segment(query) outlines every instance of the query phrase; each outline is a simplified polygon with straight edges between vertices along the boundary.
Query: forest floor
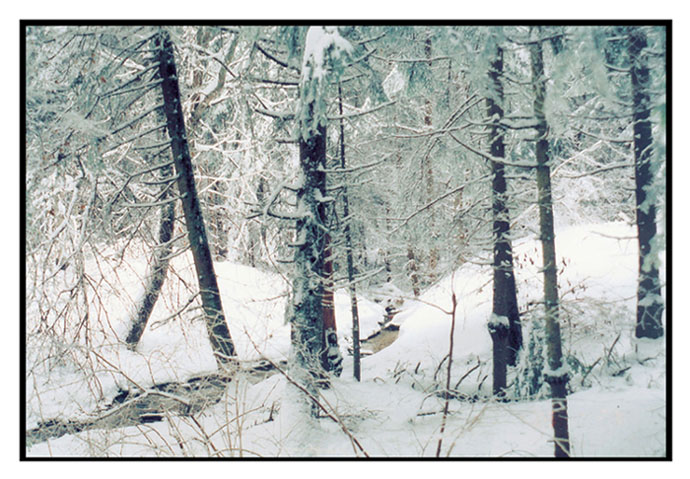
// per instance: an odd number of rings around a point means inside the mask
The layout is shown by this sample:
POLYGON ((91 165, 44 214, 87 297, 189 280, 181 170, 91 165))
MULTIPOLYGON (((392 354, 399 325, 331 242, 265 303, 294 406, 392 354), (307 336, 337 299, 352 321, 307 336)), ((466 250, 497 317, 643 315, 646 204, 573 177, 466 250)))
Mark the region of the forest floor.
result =
MULTIPOLYGON (((190 411, 169 407, 152 422, 117 422, 27 443, 27 457, 79 457, 202 456, 225 457, 430 457, 439 456, 490 457, 550 457, 553 453, 550 400, 547 387, 528 393, 529 371, 524 365, 509 370, 509 380, 521 394, 504 403, 491 399, 491 342, 486 326, 491 307, 491 269, 480 263, 466 263, 425 292, 418 300, 407 298, 393 288, 365 292, 359 299, 362 338, 379 331, 387 300, 398 303, 400 311, 393 320, 401 327, 394 342, 362 359, 362 382, 352 379, 352 357, 346 354, 351 340, 349 298, 344 290, 336 292, 336 314, 341 349, 345 357, 342 377, 333 379, 320 399, 333 418, 304 419, 297 409, 297 393, 283 373, 265 370, 260 377, 247 372, 236 374, 214 403, 190 411), (451 379, 454 392, 444 430, 441 435, 451 318, 448 312, 453 291, 458 298, 451 379)), ((646 342, 634 339, 637 249, 632 227, 619 223, 571 227, 557 232, 564 351, 570 368, 568 407, 572 453, 576 457, 663 457, 666 452, 666 338, 646 342)), ((163 382, 183 382, 216 370, 202 321, 166 318, 188 300, 178 281, 168 281, 137 351, 129 351, 119 342, 127 325, 127 306, 137 294, 147 263, 131 259, 124 266, 119 262, 112 293, 103 292, 107 320, 98 316, 103 333, 90 343, 101 360, 88 371, 76 360, 47 358, 45 337, 27 337, 27 431, 50 421, 89 421, 102 414, 117 396, 135 384, 152 390, 163 382)), ((215 264, 225 311, 240 360, 250 364, 265 358, 274 362, 285 361, 289 348, 289 326, 283 321, 288 285, 283 277, 229 262, 215 264)), ((530 330, 537 330, 542 285, 538 267, 541 256, 539 242, 526 239, 515 242, 516 272, 527 346, 530 330)), ((175 258, 172 276, 188 282, 193 277, 189 257, 175 258)), ((30 327, 33 307, 29 304, 26 317, 30 327)))

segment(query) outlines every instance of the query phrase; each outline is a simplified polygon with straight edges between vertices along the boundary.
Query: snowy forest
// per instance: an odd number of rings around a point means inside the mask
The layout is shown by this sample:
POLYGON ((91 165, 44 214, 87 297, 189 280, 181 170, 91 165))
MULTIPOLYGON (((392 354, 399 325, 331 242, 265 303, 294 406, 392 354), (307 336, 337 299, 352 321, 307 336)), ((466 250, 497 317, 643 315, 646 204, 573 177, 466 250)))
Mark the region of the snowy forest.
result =
POLYGON ((364 25, 135 25, 22 22, 23 194, 22 447, 24 458, 88 457, 293 458, 668 458, 666 271, 666 116, 667 22, 615 24, 397 25, 372 22, 364 25))

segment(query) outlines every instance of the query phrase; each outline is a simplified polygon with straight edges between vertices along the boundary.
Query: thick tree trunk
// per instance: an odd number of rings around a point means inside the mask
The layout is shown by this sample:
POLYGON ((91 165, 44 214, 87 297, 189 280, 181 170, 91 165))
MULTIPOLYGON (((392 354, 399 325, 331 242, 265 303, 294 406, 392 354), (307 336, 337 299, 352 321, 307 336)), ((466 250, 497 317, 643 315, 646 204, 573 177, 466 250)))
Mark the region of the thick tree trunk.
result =
POLYGON ((534 90, 534 112, 538 125, 536 129, 538 140, 536 144, 538 202, 540 221, 540 230, 543 253, 544 303, 546 318, 546 330, 548 369, 545 373, 545 379, 551 387, 555 452, 555 457, 569 457, 570 453, 566 391, 568 376, 563 360, 559 319, 559 305, 552 196, 548 136, 548 127, 544 113, 544 102, 546 90, 541 42, 533 46, 531 58, 534 90))
MULTIPOLYGON (((515 365, 518 352, 522 344, 522 334, 518 309, 510 234, 509 213, 507 205, 507 187, 505 177, 504 165, 498 161, 492 161, 492 206, 493 228, 493 305, 492 316, 489 322, 489 329, 493 343, 494 381, 493 386, 494 394, 501 395, 506 386, 506 365, 515 365)), ((488 115, 493 123, 490 134, 490 156, 501 159, 505 157, 504 132, 499 123, 504 116, 503 105, 503 88, 500 76, 503 71, 503 49, 497 46, 496 56, 489 71, 493 95, 487 99, 488 115)))
POLYGON ((175 168, 178 178, 177 182, 182 202, 190 245, 193 255, 209 337, 217 363, 221 367, 230 362, 235 352, 223 312, 218 286, 208 242, 206 230, 197 193, 181 107, 178 79, 172 43, 167 32, 162 32, 157 39, 159 69, 168 133, 171 140, 171 146, 175 168))
MULTIPOLYGON (((325 169, 326 149, 326 127, 321 124, 310 138, 300 137, 299 146, 300 165, 303 177, 301 186, 297 192, 297 207, 302 216, 296 220, 296 236, 294 262, 295 266, 293 286, 293 316, 291 320, 291 367, 293 374, 308 391, 315 395, 317 384, 323 384, 326 378, 322 362, 322 355, 325 351, 324 310, 324 252, 326 244, 326 230, 323 220, 324 209, 321 198, 325 197, 326 181, 325 169)), ((318 414, 318 407, 312 404, 312 414, 318 414)))
POLYGON ((635 335, 639 338, 657 338, 663 335, 662 319, 664 307, 662 299, 656 255, 658 255, 653 246, 657 232, 656 223, 656 206, 652 198, 648 197, 648 190, 652 187, 653 175, 651 166, 653 155, 652 130, 650 118, 650 102, 649 89, 650 75, 643 51, 647 44, 645 33, 641 28, 637 27, 632 29, 628 39, 628 51, 631 62, 631 81, 633 97, 633 126, 635 173, 636 219, 638 234, 639 256, 639 268, 637 302, 637 318, 635 335))

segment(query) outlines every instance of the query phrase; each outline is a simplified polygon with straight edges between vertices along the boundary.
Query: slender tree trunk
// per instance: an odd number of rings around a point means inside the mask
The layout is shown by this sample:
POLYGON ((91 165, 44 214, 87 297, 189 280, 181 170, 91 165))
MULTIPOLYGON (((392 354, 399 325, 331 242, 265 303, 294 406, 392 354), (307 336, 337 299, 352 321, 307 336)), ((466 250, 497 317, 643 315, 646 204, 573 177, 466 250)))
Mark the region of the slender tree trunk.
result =
POLYGON ((418 269, 415 251, 414 247, 410 244, 408 244, 407 249, 407 268, 409 272, 409 276, 411 283, 414 297, 418 298, 420 294, 420 285, 418 269))
MULTIPOLYGON (((427 276, 430 283, 436 282, 436 271, 438 267, 439 255, 438 244, 438 236, 436 230, 436 220, 433 207, 429 214, 429 228, 431 245, 429 251, 429 259, 427 276)), ((433 165, 430 151, 423 157, 422 164, 422 178, 425 178, 426 188, 426 202, 431 202, 434 198, 434 180, 433 165)), ((424 106, 424 124, 427 128, 431 129, 433 125, 433 105, 430 99, 426 99, 424 106)), ((431 61, 432 56, 432 41, 430 30, 424 44, 425 57, 431 61)), ((432 63, 429 60, 428 65, 431 70, 432 63)))
POLYGON ((335 307, 333 273, 333 265, 331 241, 330 235, 326 233, 324 240, 324 268, 323 272, 324 284, 323 307, 324 350, 322 354, 322 363, 325 370, 333 373, 338 377, 342 372, 342 358, 338 344, 337 329, 335 313, 335 307))
MULTIPOLYGON (((132 351, 136 348, 142 336, 152 312, 159 297, 166 276, 172 250, 171 238, 173 234, 175 218, 175 202, 171 201, 160 206, 160 221, 158 235, 158 245, 154 248, 151 261, 151 268, 145 283, 144 294, 137 306, 136 312, 126 338, 127 345, 132 351)), ((172 166, 167 166, 160 169, 160 180, 162 184, 162 191, 159 200, 164 202, 172 197, 171 187, 173 172, 172 166)), ((156 112, 157 119, 161 123, 165 122, 165 116, 160 108, 156 112)), ((159 141, 164 141, 165 133, 158 131, 159 141)))
POLYGON ((180 100, 178 79, 172 43, 167 32, 163 31, 157 38, 159 69, 168 133, 170 138, 175 169, 178 176, 178 187, 181 197, 190 246, 192 250, 209 337, 217 363, 221 367, 230 362, 235 355, 234 345, 231 339, 224 315, 216 277, 209 247, 205 225, 197 193, 180 100))
POLYGON ((656 205, 648 193, 653 183, 653 171, 651 165, 653 158, 652 128, 650 118, 650 101, 649 90, 650 74, 643 51, 647 46, 647 40, 644 31, 636 26, 631 32, 628 39, 628 51, 631 62, 631 81, 633 97, 633 127, 635 171, 636 220, 638 232, 639 258, 639 268, 637 302, 637 318, 635 335, 639 338, 657 338, 663 335, 662 317, 664 308, 662 299, 656 255, 658 254, 653 245, 657 234, 656 221, 656 205))
MULTIPOLYGON (((249 223, 248 228, 249 243, 248 250, 249 259, 251 267, 256 267, 261 253, 261 244, 266 242, 265 226, 261 221, 256 223, 249 223)), ((265 181, 263 177, 260 177, 256 191, 257 204, 263 204, 264 199, 265 181)))
POLYGON ((212 253, 214 261, 222 261, 228 258, 229 249, 228 245, 229 237, 228 230, 225 219, 228 215, 224 212, 225 194, 227 187, 219 181, 215 180, 211 180, 211 185, 209 186, 208 207, 207 211, 210 218, 209 224, 210 228, 209 234, 212 253))
MULTIPOLYGON (((175 222, 175 202, 171 201, 161 206, 160 213, 160 223, 158 235, 158 244, 155 248, 151 262, 151 269, 147 278, 143 297, 137 307, 135 315, 126 338, 126 342, 129 348, 134 350, 139 342, 162 289, 169 264, 172 247, 171 241, 175 222)), ((166 167, 160 170, 163 179, 172 177, 172 167, 166 167)), ((165 202, 170 196, 169 185, 165 184, 160 200, 165 202)))
POLYGON ((531 58, 534 90, 534 112, 538 125, 536 129, 538 140, 536 144, 538 202, 540 222, 540 230, 543 253, 544 303, 545 308, 548 369, 545 373, 545 379, 550 385, 552 399, 555 457, 570 457, 570 447, 568 425, 567 393, 566 388, 568 376, 563 360, 559 319, 559 303, 557 279, 557 268, 553 212, 548 134, 548 127, 544 112, 544 102, 546 94, 546 87, 541 43, 536 43, 533 47, 531 58))
MULTIPOLYGON (((353 248, 350 224, 349 198, 346 185, 343 185, 343 194, 344 233, 346 245, 346 257, 347 263, 348 285, 350 295, 352 322, 353 362, 353 375, 357 381, 361 381, 361 358, 360 329, 356 290, 356 286, 354 281, 355 271, 353 257, 353 248)), ((342 102, 342 93, 339 85, 339 112, 341 117, 340 124, 340 145, 341 167, 346 169, 345 150, 344 124, 342 102)), ((386 257, 388 271, 390 272, 390 265, 386 257)))
MULTIPOLYGON (((492 316, 489 322, 489 329, 493 343, 493 390, 495 395, 502 395, 506 385, 506 366, 516 364, 517 353, 522 344, 522 335, 518 309, 510 234, 509 213, 507 205, 507 187, 505 177, 504 165, 497 161, 492 161, 492 206, 493 228, 493 305, 492 316)), ((499 124, 504 115, 503 106, 503 88, 501 80, 503 69, 503 49, 497 46, 496 56, 489 72, 492 88, 491 97, 487 99, 488 115, 493 123, 490 134, 490 152, 492 157, 505 158, 504 131, 499 124)))

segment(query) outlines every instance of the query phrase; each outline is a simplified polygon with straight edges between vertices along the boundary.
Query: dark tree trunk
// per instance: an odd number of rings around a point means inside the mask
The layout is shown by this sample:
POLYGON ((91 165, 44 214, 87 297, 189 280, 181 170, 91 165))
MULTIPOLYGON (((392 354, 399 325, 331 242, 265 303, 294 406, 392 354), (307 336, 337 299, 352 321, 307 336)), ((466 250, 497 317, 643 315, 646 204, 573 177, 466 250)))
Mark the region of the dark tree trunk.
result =
MULTIPOLYGON (((493 305, 492 316, 489 322, 489 329, 493 343, 494 381, 493 386, 494 394, 501 395, 506 387, 506 365, 515 365, 518 352, 522 344, 522 335, 518 309, 510 234, 509 213, 507 205, 507 189, 504 166, 500 161, 492 161, 492 206, 493 228, 493 305)), ((497 46, 496 56, 489 71, 492 94, 487 100, 488 114, 493 123, 490 134, 490 155, 500 160, 505 157, 504 130, 499 124, 504 115, 503 106, 503 89, 501 77, 503 70, 503 49, 497 46)))
POLYGON ((219 181, 211 180, 209 191, 207 211, 210 217, 209 226, 209 234, 212 253, 212 259, 215 261, 222 261, 227 260, 229 251, 228 244, 229 236, 226 221, 227 214, 224 210, 224 202, 226 186, 219 181))
POLYGON ((543 253, 544 303, 546 318, 546 329, 548 368, 544 378, 551 388, 555 452, 555 457, 569 457, 570 451, 566 389, 568 377, 563 360, 559 319, 559 305, 552 196, 548 135, 548 127, 544 113, 544 104, 546 89, 541 42, 533 46, 531 58, 532 62, 532 72, 535 98, 534 103, 534 112, 538 125, 536 129, 538 140, 536 144, 538 202, 540 221, 540 230, 543 253))
POLYGON ((656 222, 656 206, 652 200, 648 198, 648 190, 653 185, 653 174, 651 166, 653 155, 652 128, 650 118, 650 101, 649 90, 650 74, 643 51, 647 46, 647 40, 644 31, 640 28, 633 28, 628 39, 628 51, 631 62, 631 79, 633 98, 633 126, 635 173, 636 219, 638 233, 639 255, 639 268, 637 302, 637 318, 635 335, 639 338, 657 338, 663 335, 662 317, 664 308, 662 300, 656 254, 652 244, 657 233, 656 222))
MULTIPOLYGON (((344 185, 342 193, 343 197, 344 231, 346 246, 346 253, 348 284, 351 304, 352 324, 353 358, 353 375, 357 381, 361 381, 361 357, 360 330, 358 309, 356 291, 356 286, 354 280, 355 272, 353 256, 353 245, 350 224, 349 198, 346 184, 344 185)), ((340 124, 340 145, 341 167, 346 169, 345 150, 344 123, 342 103, 342 93, 339 85, 339 112, 341 117, 340 124)), ((386 255, 386 262, 387 270, 390 274, 390 264, 386 255)))
MULTIPOLYGON (((305 371, 307 376, 298 378, 311 393, 315 394, 317 382, 323 385, 326 378, 322 362, 322 355, 325 351, 324 334, 324 252, 326 244, 326 228, 324 222, 324 204, 319 200, 325 196, 326 184, 325 164, 326 154, 326 126, 320 125, 310 138, 300 136, 299 145, 300 165, 304 180, 297 192, 297 206, 302 216, 296 220, 295 267, 293 286, 293 313, 291 335, 293 364, 296 368, 294 375, 299 376, 305 371)), ((318 414, 317 405, 312 405, 312 414, 318 414)))
MULTIPOLYGON (((137 306, 136 312, 126 339, 126 343, 131 350, 135 349, 140 340, 159 296, 164 283, 170 259, 172 248, 171 241, 174 227, 175 215, 175 202, 171 201, 161 206, 160 215, 161 215, 158 236, 158 244, 154 251, 151 263, 151 269, 147 278, 143 298, 137 306)), ((163 179, 172 177, 172 168, 168 166, 160 170, 163 179)), ((166 184, 160 199, 164 201, 170 197, 170 186, 166 184)))
POLYGON ((234 348, 225 319, 213 264, 208 242, 206 230, 197 193, 181 107, 178 79, 173 51, 173 45, 167 32, 162 32, 157 39, 159 69, 168 133, 171 140, 171 148, 176 172, 178 176, 177 182, 182 202, 190 246, 192 250, 209 337, 219 368, 228 363, 235 354, 234 348))

